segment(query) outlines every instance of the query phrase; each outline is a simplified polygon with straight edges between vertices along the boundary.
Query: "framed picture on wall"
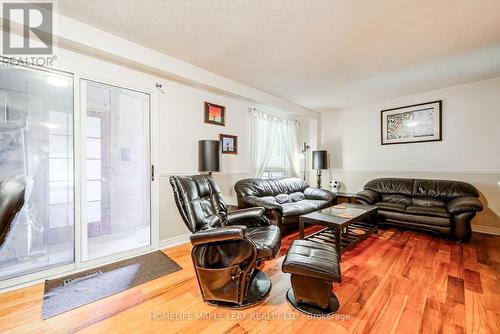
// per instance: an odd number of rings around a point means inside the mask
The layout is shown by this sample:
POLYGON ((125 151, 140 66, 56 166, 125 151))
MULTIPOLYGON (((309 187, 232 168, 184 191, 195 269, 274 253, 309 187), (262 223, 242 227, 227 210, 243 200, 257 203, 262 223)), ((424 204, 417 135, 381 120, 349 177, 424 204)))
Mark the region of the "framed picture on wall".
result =
POLYGON ((438 141, 442 141, 442 100, 383 110, 381 112, 381 145, 438 141))
POLYGON ((206 123, 218 125, 223 126, 225 126, 225 108, 226 107, 215 104, 207 102, 205 102, 205 109, 204 122, 206 123))
POLYGON ((223 154, 238 154, 238 137, 233 135, 220 134, 219 136, 221 144, 223 154))

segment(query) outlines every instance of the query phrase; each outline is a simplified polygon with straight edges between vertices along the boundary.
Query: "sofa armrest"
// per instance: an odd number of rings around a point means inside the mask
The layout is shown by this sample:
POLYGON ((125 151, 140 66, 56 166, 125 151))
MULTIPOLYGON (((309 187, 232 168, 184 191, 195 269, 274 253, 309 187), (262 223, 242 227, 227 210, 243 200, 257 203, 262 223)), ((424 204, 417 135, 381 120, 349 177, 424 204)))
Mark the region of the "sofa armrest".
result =
POLYGON ((224 224, 225 226, 230 225, 243 225, 247 227, 269 226, 270 224, 269 219, 264 215, 265 209, 262 207, 252 207, 250 208, 242 209, 230 212, 227 213, 227 220, 224 224))
POLYGON ((231 240, 240 240, 244 239, 246 230, 246 226, 234 225, 236 226, 228 226, 215 228, 206 230, 202 230, 192 234, 190 237, 191 244, 194 246, 200 244, 210 243, 231 240))
POLYGON ((481 202, 478 198, 466 196, 467 197, 459 197, 454 199, 447 203, 447 210, 452 214, 458 214, 466 212, 473 212, 480 211, 484 208, 481 202))
POLYGON ((380 195, 378 192, 372 190, 366 189, 360 192, 359 192, 355 195, 356 199, 359 203, 364 204, 372 205, 377 202, 379 201, 380 195))
POLYGON ((277 210, 281 212, 282 212, 282 207, 276 202, 271 201, 266 199, 255 196, 247 196, 243 198, 243 202, 247 205, 251 207, 262 207, 266 210, 277 210))
POLYGON ((328 202, 332 202, 335 197, 334 193, 331 192, 327 190, 316 188, 309 187, 304 190, 304 194, 306 199, 317 200, 323 200, 328 202))
POLYGON ((235 211, 228 212, 227 217, 228 222, 230 223, 234 223, 238 221, 253 219, 254 219, 258 218, 264 214, 265 209, 262 207, 250 207, 252 208, 239 209, 235 211))

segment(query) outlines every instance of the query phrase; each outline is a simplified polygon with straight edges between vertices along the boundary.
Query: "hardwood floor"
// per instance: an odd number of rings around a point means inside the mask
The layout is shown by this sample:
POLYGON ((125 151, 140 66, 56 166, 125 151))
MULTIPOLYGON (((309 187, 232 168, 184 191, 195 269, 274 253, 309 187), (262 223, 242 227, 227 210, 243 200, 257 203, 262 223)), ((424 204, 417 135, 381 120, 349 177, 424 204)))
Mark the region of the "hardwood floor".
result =
MULTIPOLYGON (((66 333, 70 332, 95 333, 299 333, 500 333, 500 237, 475 233, 471 244, 457 244, 427 235, 395 229, 385 229, 342 256, 342 284, 334 284, 334 290, 341 302, 341 307, 337 315, 330 319, 311 319, 292 310, 285 300, 285 293, 289 286, 289 275, 281 272, 282 257, 267 263, 264 270, 271 276, 273 287, 270 297, 261 305, 242 311, 231 311, 210 307, 201 301, 190 257, 190 247, 187 243, 164 251, 182 266, 183 270, 47 320, 41 321, 43 283, 0 295, 0 333, 66 333)), ((282 254, 297 235, 295 233, 284 238, 282 254)))

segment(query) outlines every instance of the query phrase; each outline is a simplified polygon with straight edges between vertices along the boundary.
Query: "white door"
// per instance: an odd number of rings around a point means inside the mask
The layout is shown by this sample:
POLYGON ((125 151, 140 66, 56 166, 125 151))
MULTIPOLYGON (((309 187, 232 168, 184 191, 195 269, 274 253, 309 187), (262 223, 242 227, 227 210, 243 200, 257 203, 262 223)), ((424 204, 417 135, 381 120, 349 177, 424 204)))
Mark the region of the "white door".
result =
POLYGON ((150 99, 149 94, 115 86, 81 79, 81 88, 83 137, 86 141, 82 171, 85 175, 84 190, 82 194, 82 224, 81 228, 82 260, 86 261, 140 248, 151 245, 151 213, 150 206, 151 172, 149 135, 150 99))

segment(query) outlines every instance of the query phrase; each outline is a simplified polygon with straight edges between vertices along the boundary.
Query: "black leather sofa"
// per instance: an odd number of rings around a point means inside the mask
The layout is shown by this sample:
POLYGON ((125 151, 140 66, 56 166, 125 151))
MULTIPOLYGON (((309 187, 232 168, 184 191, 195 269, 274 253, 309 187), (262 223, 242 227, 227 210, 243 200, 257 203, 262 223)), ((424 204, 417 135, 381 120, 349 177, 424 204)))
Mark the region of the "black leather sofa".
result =
POLYGON ((465 242, 470 241, 472 235, 471 226, 471 221, 477 212, 483 209, 479 196, 478 190, 470 184, 458 181, 396 178, 381 178, 370 181, 364 186, 364 190, 355 195, 358 203, 377 206, 379 210, 379 225, 388 224, 436 233, 456 241, 465 242))
POLYGON ((270 218, 273 224, 279 227, 282 232, 285 227, 298 225, 299 216, 308 213, 313 212, 326 207, 331 206, 335 196, 332 192, 321 189, 310 187, 306 182, 299 178, 270 179, 272 180, 251 178, 238 181, 234 186, 237 196, 239 208, 258 207, 264 207, 266 216, 270 218))
POLYGON ((263 301, 269 295, 271 288, 271 282, 268 276, 258 268, 263 262, 276 257, 279 253, 281 241, 279 228, 271 225, 262 208, 252 208, 228 212, 226 204, 212 176, 208 175, 195 175, 191 176, 172 176, 169 180, 174 192, 175 201, 179 212, 184 222, 192 233, 190 239, 192 246, 192 258, 201 293, 205 302, 215 306, 230 308, 245 308, 263 301))

